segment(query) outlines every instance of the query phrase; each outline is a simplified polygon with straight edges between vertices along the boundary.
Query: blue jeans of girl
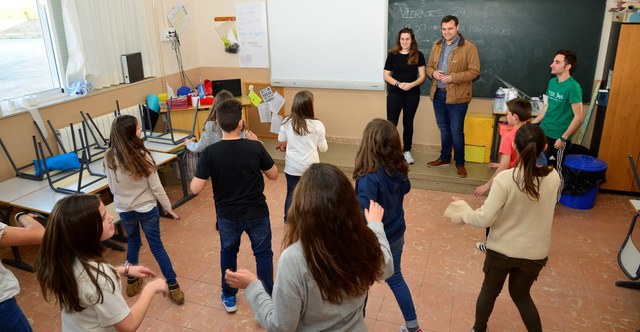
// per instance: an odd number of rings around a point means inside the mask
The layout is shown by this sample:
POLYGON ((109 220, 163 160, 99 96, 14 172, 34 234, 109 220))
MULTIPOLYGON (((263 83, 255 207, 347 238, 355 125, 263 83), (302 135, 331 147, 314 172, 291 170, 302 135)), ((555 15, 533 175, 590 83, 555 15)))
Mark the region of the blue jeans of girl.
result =
POLYGON ((157 206, 148 212, 142 213, 134 211, 124 212, 118 213, 126 230, 128 246, 127 253, 127 261, 136 266, 139 261, 139 253, 141 245, 141 241, 140 228, 143 230, 152 253, 161 269, 163 275, 169 285, 177 284, 176 275, 173 269, 171 261, 162 243, 159 224, 160 216, 157 206))
POLYGON ((403 277, 401 270, 401 259, 404 243, 404 235, 401 238, 391 243, 390 242, 390 247, 393 259, 394 269, 393 275, 386 280, 393 293, 400 308, 404 318, 408 326, 417 326, 417 317, 414 305, 410 291, 403 277))

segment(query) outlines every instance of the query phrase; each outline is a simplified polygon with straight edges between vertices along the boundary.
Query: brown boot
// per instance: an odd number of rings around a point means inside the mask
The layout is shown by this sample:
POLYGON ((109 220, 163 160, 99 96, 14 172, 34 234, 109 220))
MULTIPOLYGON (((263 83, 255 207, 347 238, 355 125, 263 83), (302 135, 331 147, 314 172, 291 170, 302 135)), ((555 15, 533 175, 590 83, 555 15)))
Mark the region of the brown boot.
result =
POLYGON ((169 290, 171 299, 177 304, 181 306, 184 302, 184 293, 180 288, 179 284, 175 283, 177 284, 171 285, 169 285, 169 290))
POLYGON ((139 278, 135 278, 135 280, 131 281, 127 280, 127 287, 126 292, 128 297, 132 297, 136 295, 141 291, 143 283, 143 279, 139 278))

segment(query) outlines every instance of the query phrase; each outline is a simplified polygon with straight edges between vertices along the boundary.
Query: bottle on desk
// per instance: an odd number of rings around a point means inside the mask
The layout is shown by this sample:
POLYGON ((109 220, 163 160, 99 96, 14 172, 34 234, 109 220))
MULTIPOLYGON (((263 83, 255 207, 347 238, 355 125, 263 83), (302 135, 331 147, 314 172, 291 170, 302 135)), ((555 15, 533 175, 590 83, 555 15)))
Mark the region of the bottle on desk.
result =
POLYGON ((495 94, 495 97, 493 105, 493 112, 496 113, 502 113, 506 112, 505 92, 501 86, 500 88, 498 88, 495 94))
POLYGON ((539 97, 532 97, 531 100, 532 111, 532 115, 538 115, 541 109, 541 102, 539 97))

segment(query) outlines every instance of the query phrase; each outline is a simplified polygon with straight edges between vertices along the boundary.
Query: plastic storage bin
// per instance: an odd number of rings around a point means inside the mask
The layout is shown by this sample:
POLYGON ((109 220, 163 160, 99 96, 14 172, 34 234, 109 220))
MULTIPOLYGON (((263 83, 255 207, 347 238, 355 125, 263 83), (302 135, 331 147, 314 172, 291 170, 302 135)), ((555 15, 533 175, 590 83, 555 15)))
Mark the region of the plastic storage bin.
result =
POLYGON ((591 209, 595 204, 596 198, 599 188, 599 184, 604 181, 607 165, 605 161, 586 155, 569 155, 564 158, 563 167, 563 175, 565 183, 562 195, 560 201, 563 205, 577 209, 591 209))

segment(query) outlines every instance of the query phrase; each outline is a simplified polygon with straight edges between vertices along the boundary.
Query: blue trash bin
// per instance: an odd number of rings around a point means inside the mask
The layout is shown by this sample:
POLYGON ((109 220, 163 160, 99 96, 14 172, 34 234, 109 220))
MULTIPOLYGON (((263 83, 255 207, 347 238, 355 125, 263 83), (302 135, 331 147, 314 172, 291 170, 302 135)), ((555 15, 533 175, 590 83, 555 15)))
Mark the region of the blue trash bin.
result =
POLYGON ((586 155, 569 155, 564 158, 563 167, 563 177, 565 182, 560 201, 563 205, 577 209, 591 209, 595 204, 596 197, 599 189, 599 184, 605 180, 605 176, 607 165, 605 161, 586 155))

